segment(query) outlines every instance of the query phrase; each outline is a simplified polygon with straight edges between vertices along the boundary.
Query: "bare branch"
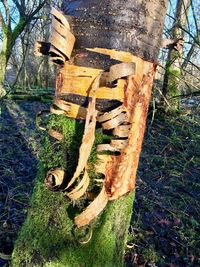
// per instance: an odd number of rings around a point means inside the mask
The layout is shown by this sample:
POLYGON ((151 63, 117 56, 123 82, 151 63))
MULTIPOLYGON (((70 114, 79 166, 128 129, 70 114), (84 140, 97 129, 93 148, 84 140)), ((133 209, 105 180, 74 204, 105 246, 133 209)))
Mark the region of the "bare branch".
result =
MULTIPOLYGON (((183 62, 181 66, 182 69, 186 68, 188 63, 190 62, 191 64, 190 59, 193 53, 196 46, 195 42, 193 42, 186 56, 186 57, 183 62)), ((192 63, 192 65, 193 65, 197 68, 199 67, 197 66, 192 63)))
POLYGON ((3 0, 3 4, 6 11, 6 15, 7 25, 10 30, 11 27, 11 22, 10 11, 9 6, 7 0, 3 0))
POLYGON ((0 10, 0 26, 2 29, 3 32, 3 29, 6 25, 2 14, 0 10))
POLYGON ((194 10, 194 6, 193 1, 191 1, 191 5, 193 16, 193 17, 195 24, 197 34, 199 32, 197 20, 196 15, 194 10))
MULTIPOLYGON (((196 35, 195 37, 192 33, 191 35, 191 32, 190 32, 179 24, 178 23, 178 27, 189 35, 196 43, 197 44, 200 46, 200 42, 196 37, 196 35)), ((167 16, 173 19, 174 20, 176 19, 172 16, 168 14, 167 15, 167 16)))
POLYGON ((32 21, 34 17, 44 5, 45 4, 47 0, 45 0, 41 2, 34 11, 30 14, 25 14, 24 16, 20 16, 20 21, 16 26, 13 31, 13 36, 15 36, 15 39, 19 36, 28 24, 32 21), (16 33, 16 37, 15 35, 16 33))
POLYGON ((22 17, 25 15, 24 11, 25 13, 25 9, 23 9, 18 0, 13 0, 13 1, 15 4, 19 12, 21 17, 22 17))
POLYGON ((29 23, 33 18, 40 10, 45 4, 47 1, 48 0, 45 0, 41 2, 33 12, 29 15, 27 19, 29 23))

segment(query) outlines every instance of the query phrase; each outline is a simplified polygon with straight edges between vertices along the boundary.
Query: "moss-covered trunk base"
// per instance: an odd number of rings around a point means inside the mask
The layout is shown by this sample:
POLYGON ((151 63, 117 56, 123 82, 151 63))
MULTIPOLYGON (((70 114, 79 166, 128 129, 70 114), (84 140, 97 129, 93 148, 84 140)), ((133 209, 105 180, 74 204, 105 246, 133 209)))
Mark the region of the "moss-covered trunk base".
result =
POLYGON ((100 217, 95 224, 86 229, 85 236, 79 237, 74 227, 73 220, 70 213, 71 205, 62 194, 49 192, 43 185, 44 171, 41 166, 36 183, 36 187, 33 195, 33 199, 27 220, 22 228, 17 241, 13 255, 12 266, 28 267, 35 266, 45 266, 74 267, 85 266, 98 267, 103 266, 112 267, 123 267, 124 257, 123 253, 125 249, 128 229, 132 212, 133 197, 132 193, 114 202, 110 202, 107 208, 100 217), (84 244, 92 236, 88 243, 84 244))
MULTIPOLYGON (((57 166, 63 167, 68 161, 68 171, 73 168, 66 158, 66 149, 72 153, 77 150, 81 135, 82 123, 77 124, 75 121, 64 118, 61 115, 61 119, 53 120, 51 125, 61 126, 66 140, 61 144, 58 142, 52 142, 46 138, 33 194, 27 218, 19 234, 18 240, 16 242, 12 260, 12 266, 29 267, 35 266, 84 267, 99 267, 103 266, 112 267, 122 267, 124 260, 124 253, 126 244, 128 229, 132 212, 132 208, 134 191, 116 201, 110 201, 105 210, 91 225, 80 230, 76 228, 73 221, 74 217, 83 210, 84 205, 88 205, 88 200, 84 200, 73 203, 68 200, 62 192, 52 192, 45 188, 44 183, 44 179, 47 169, 57 166), (59 148, 56 153, 56 145, 59 148), (72 151, 70 145, 74 148, 72 151)), ((96 135, 98 141, 102 138, 96 135)), ((75 157, 68 154, 68 158, 75 157)))

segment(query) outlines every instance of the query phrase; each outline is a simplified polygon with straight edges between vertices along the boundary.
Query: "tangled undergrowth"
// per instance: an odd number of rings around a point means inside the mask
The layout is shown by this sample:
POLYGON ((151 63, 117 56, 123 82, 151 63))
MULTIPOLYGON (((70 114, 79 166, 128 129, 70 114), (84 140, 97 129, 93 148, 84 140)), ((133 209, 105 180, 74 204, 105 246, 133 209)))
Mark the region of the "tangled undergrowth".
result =
MULTIPOLYGON (((199 236, 200 228, 200 187, 199 183, 200 163, 200 118, 196 108, 194 112, 179 114, 156 114, 152 125, 150 117, 145 137, 138 173, 136 197, 131 224, 129 231, 129 241, 126 253, 125 260, 127 266, 175 266, 179 267, 200 266, 200 240, 199 236)), ((33 181, 37 168, 38 151, 41 146, 41 137, 44 133, 36 131, 34 123, 36 112, 44 108, 40 102, 16 102, 8 101, 0 119, 1 126, 0 139, 1 145, 0 166, 1 170, 0 185, 0 252, 10 250, 26 214, 28 200, 30 199, 33 181)), ((9 266, 9 261, 0 259, 0 266, 9 266)))

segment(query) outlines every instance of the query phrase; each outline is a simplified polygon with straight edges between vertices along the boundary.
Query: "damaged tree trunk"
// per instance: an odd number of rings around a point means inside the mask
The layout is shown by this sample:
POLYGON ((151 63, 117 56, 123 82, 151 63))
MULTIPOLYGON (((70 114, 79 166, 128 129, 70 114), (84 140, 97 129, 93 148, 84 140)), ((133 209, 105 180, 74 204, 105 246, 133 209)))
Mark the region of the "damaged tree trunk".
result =
POLYGON ((95 266, 120 267, 124 265, 124 255, 134 196, 136 173, 141 149, 152 85, 160 43, 166 9, 166 1, 113 1, 102 0, 97 2, 89 0, 79 1, 67 1, 63 1, 62 9, 73 29, 70 29, 65 17, 53 11, 52 37, 49 44, 39 42, 37 49, 42 55, 49 54, 53 62, 60 65, 56 83, 56 96, 50 112, 60 114, 59 119, 53 117, 48 130, 49 134, 57 139, 58 149, 51 145, 51 141, 46 141, 41 165, 31 203, 27 219, 20 233, 14 249, 12 266, 78 266, 95 266), (71 57, 72 31, 76 39, 74 50, 71 57), (42 185, 45 171, 47 171, 45 183, 50 192, 42 185), (68 37, 68 42, 65 46, 60 43, 62 39, 64 43, 68 37), (56 39, 59 32, 61 37, 56 39), (61 160, 61 151, 64 156, 61 160))

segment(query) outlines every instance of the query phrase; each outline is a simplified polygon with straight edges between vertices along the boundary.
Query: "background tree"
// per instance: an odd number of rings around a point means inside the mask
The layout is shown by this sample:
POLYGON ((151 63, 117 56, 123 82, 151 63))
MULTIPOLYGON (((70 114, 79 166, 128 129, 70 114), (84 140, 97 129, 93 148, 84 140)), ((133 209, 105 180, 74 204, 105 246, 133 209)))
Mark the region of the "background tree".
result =
MULTIPOLYGON (((172 39, 176 42, 175 44, 170 46, 166 63, 166 69, 164 77, 163 86, 162 90, 164 97, 168 97, 167 96, 171 97, 180 95, 179 79, 181 76, 181 65, 183 54, 183 47, 185 36, 185 31, 181 30, 180 26, 185 28, 187 24, 187 20, 190 6, 191 6, 191 1, 189 0, 184 1, 182 0, 178 0, 176 6, 175 17, 174 24, 171 30, 171 35, 172 39)), ((170 104, 173 109, 178 109, 179 107, 179 98, 176 98, 175 101, 171 102, 170 104)))
MULTIPOLYGON (((191 96, 191 94, 198 94, 200 81, 197 74, 199 71, 199 59, 198 55, 199 47, 199 20, 198 18, 199 10, 197 1, 170 1, 168 7, 167 15, 165 21, 164 33, 165 38, 172 40, 172 44, 162 49, 159 58, 160 67, 158 68, 157 75, 159 80, 159 84, 155 86, 155 92, 159 93, 162 99, 162 103, 170 109, 178 109, 180 101, 180 98, 191 96)), ((156 99, 159 98, 156 93, 156 99)))
POLYGON ((22 0, 20 1, 16 0, 10 3, 6 0, 1 0, 0 21, 0 26, 2 33, 2 47, 0 53, 0 96, 2 93, 3 83, 4 81, 6 69, 7 64, 12 52, 12 50, 16 40, 20 35, 28 24, 34 19, 36 19, 36 15, 45 4, 47 0, 41 1, 33 1, 35 2, 22 0))

